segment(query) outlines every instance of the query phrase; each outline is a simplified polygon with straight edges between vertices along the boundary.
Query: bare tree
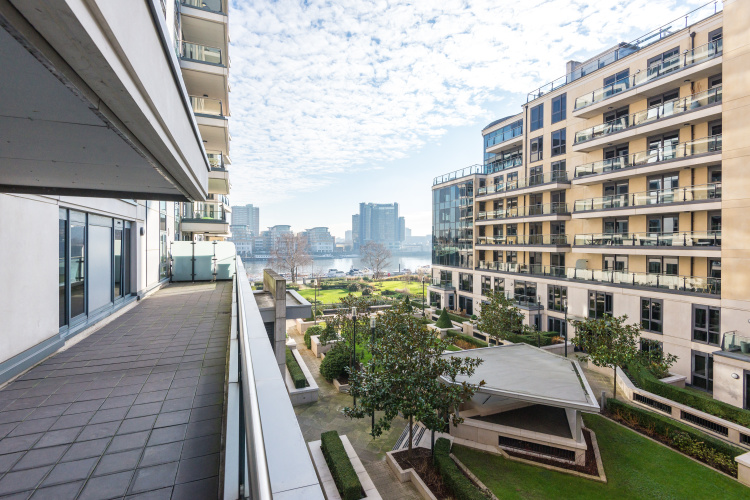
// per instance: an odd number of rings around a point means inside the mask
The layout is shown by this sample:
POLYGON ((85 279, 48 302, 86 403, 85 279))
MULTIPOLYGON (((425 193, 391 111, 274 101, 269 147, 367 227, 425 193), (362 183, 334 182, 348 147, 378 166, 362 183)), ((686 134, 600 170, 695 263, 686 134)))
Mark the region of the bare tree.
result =
POLYGON ((372 269, 374 274, 374 278, 376 279, 380 277, 384 268, 390 264, 391 252, 384 245, 371 241, 360 247, 360 252, 362 256, 362 261, 372 269))
POLYGON ((296 282, 298 267, 310 265, 312 259, 308 252, 308 245, 307 238, 301 234, 285 233, 280 235, 276 241, 269 260, 268 265, 280 272, 289 272, 291 276, 291 282, 296 282))

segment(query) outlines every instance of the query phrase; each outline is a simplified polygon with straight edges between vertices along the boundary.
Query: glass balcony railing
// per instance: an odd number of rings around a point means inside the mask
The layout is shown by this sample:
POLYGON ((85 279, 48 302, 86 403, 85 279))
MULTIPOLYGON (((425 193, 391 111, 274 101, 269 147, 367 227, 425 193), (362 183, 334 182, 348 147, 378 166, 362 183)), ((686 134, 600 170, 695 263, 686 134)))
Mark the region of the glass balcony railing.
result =
POLYGON ((750 356, 750 335, 742 335, 735 331, 730 331, 723 334, 721 346, 722 351, 739 353, 750 356))
POLYGON ((674 203, 682 203, 721 199, 722 188, 721 183, 711 183, 709 184, 674 188, 670 189, 656 190, 628 194, 614 195, 596 198, 578 200, 574 202, 574 212, 581 212, 653 205, 660 205, 674 203))
POLYGON ((509 158, 494 160, 490 161, 485 164, 484 171, 485 174, 489 174, 522 165, 522 158, 520 154, 509 158))
POLYGON ((539 234, 537 235, 531 235, 479 236, 476 240, 476 245, 507 245, 511 246, 518 245, 568 245, 567 235, 563 234, 539 234))
POLYGON ((523 132, 523 126, 518 126, 500 134, 498 134, 490 138, 485 138, 485 149, 493 146, 507 141, 513 138, 521 136, 523 132))
POLYGON ((680 99, 672 100, 658 106, 651 107, 646 110, 624 116, 596 126, 575 133, 575 140, 576 144, 612 134, 634 127, 691 111, 721 102, 722 98, 722 87, 720 86, 680 99))
POLYGON ((455 288, 452 283, 451 281, 442 280, 436 277, 431 279, 431 286, 440 288, 445 289, 453 289, 455 288))
POLYGON ((722 53, 723 47, 723 39, 719 39, 680 54, 676 54, 658 63, 652 65, 645 70, 637 72, 613 83, 576 98, 574 109, 578 110, 599 102, 634 87, 647 83, 665 75, 695 64, 703 62, 722 53))
POLYGON ((537 186, 557 182, 568 182, 568 178, 567 171, 556 171, 525 178, 479 187, 477 192, 477 196, 496 193, 537 186))
POLYGON ((224 117, 223 105, 221 100, 207 97, 190 96, 191 105, 194 112, 196 114, 224 117))
POLYGON ((548 204, 531 205, 522 207, 516 207, 492 211, 480 212, 477 213, 477 220, 489 220, 510 218, 532 216, 562 214, 570 214, 569 207, 566 203, 550 203, 548 204))
POLYGON ((220 204, 213 204, 202 202, 197 202, 195 203, 185 203, 182 216, 184 223, 184 219, 197 219, 209 221, 218 221, 227 222, 227 213, 220 204))
POLYGON ((472 175, 480 174, 484 174, 484 166, 476 164, 439 176, 435 177, 433 181, 433 186, 458 179, 464 177, 472 175))
POLYGON ((676 144, 667 144, 663 146, 625 156, 621 156, 578 166, 575 170, 575 178, 612 172, 624 168, 679 159, 701 154, 720 152, 722 148, 722 134, 676 144))
POLYGON ((224 12, 222 6, 222 0, 181 0, 181 4, 191 7, 208 11, 220 13, 224 12))
POLYGON ((224 158, 224 155, 220 152, 207 152, 207 157, 210 165, 212 169, 226 169, 224 158))
POLYGON ((182 47, 181 58, 217 65, 224 65, 222 54, 222 49, 185 41, 182 41, 182 47))
POLYGON ((721 289, 721 279, 706 277, 627 272, 626 270, 620 271, 583 269, 557 266, 527 265, 511 263, 480 261, 478 268, 488 270, 537 276, 542 277, 551 277, 579 281, 597 282, 603 284, 622 285, 655 288, 693 293, 701 293, 713 295, 720 295, 721 289))
POLYGON ((605 246, 646 247, 699 247, 721 247, 721 231, 696 232, 692 231, 690 232, 660 233, 620 233, 614 234, 610 233, 594 234, 576 234, 574 238, 574 246, 592 246, 596 247, 605 246))

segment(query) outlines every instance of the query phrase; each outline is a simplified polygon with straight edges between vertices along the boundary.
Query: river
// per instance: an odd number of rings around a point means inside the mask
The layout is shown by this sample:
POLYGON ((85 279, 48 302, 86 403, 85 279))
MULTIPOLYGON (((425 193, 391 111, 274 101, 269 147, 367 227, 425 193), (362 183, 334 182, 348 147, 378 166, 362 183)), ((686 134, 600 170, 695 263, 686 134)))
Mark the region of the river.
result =
MULTIPOLYGON (((298 270, 300 274, 309 275, 312 269, 317 273, 327 273, 329 269, 336 269, 340 271, 347 272, 353 267, 357 269, 362 269, 367 267, 360 258, 322 258, 314 260, 312 266, 306 266, 298 270)), ((399 270, 410 269, 413 273, 418 267, 432 264, 430 254, 419 254, 417 255, 399 255, 393 256, 390 260, 390 265, 385 267, 385 272, 395 272, 399 270)), ((243 260, 243 263, 249 276, 254 277, 260 277, 264 268, 267 268, 267 262, 262 260, 243 260)))

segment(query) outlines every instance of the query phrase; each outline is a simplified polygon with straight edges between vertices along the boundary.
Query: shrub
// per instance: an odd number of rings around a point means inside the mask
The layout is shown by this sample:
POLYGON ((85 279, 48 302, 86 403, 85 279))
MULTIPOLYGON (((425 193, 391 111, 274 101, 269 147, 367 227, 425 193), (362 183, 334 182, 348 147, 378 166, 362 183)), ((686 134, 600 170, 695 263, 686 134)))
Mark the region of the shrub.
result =
POLYGON ((733 458, 745 452, 720 440, 702 433, 686 425, 661 415, 629 405, 620 401, 609 398, 607 402, 607 409, 619 420, 634 428, 640 428, 646 434, 652 436, 658 436, 671 446, 711 466, 736 477, 737 466, 733 458))
POLYGON ((448 330, 447 334, 447 338, 453 342, 454 340, 457 341, 459 340, 467 343, 475 347, 488 347, 488 343, 480 339, 470 336, 464 334, 455 330, 448 330))
POLYGON ((311 350, 311 337, 315 335, 321 335, 323 332, 323 328, 319 326, 309 326, 305 332, 304 337, 304 341, 307 348, 311 350))
POLYGON ((442 309, 439 318, 436 323, 435 326, 442 329, 448 328, 452 328, 452 323, 449 317, 449 314, 446 309, 442 309))
POLYGON ((350 354, 343 343, 337 343, 326 355, 320 365, 320 373, 326 380, 331 381, 341 376, 345 371, 350 362, 350 354))
POLYGON ((338 336, 334 328, 328 323, 327 323, 324 330, 320 335, 319 341, 324 345, 333 340, 337 340, 338 336))
POLYGON ((372 294, 372 290, 368 287, 369 288, 364 288, 361 295, 364 296, 369 296, 372 294))
POLYGON ((636 385, 644 390, 709 414, 738 424, 750 428, 750 412, 716 400, 709 396, 677 387, 661 382, 644 367, 636 362, 628 366, 628 373, 633 377, 633 381, 636 385))
POLYGON ((358 283, 354 282, 350 284, 349 284, 347 288, 349 292, 355 292, 360 291, 361 287, 362 286, 358 283))
POLYGON ((308 386, 308 383, 304 374, 292 352, 288 347, 286 350, 286 365, 294 384, 294 387, 298 389, 303 388, 308 386))
POLYGON ((479 318, 475 315, 473 313, 470 317, 470 319, 475 321, 479 318))
POLYGON ((362 498, 362 487, 360 482, 337 431, 333 430, 321 434, 321 449, 336 486, 341 496, 342 500, 358 500, 362 498))
POLYGON ((434 449, 434 457, 435 465, 442 478, 443 482, 457 500, 487 500, 485 494, 470 481, 458 467, 450 456, 450 441, 444 438, 440 438, 435 442, 434 449))

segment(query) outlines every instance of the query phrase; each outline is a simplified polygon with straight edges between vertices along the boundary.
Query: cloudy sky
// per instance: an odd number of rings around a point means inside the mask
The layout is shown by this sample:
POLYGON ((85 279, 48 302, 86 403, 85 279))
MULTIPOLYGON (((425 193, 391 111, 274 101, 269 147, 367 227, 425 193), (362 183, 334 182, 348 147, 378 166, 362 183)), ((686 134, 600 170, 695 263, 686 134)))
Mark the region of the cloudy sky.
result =
POLYGON ((565 62, 589 57, 621 41, 630 40, 684 14, 707 1, 645 0, 464 0, 368 1, 359 0, 309 1, 282 0, 278 1, 231 0, 230 18, 232 173, 232 205, 252 203, 260 207, 261 227, 289 223, 295 231, 315 226, 329 226, 333 234, 343 237, 360 202, 399 203, 403 217, 416 236, 431 232, 430 189, 434 176, 482 162, 481 129, 494 119, 519 112, 528 92, 565 73, 565 62))

